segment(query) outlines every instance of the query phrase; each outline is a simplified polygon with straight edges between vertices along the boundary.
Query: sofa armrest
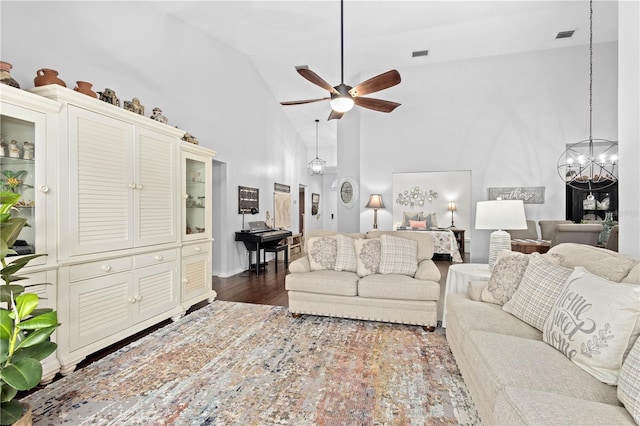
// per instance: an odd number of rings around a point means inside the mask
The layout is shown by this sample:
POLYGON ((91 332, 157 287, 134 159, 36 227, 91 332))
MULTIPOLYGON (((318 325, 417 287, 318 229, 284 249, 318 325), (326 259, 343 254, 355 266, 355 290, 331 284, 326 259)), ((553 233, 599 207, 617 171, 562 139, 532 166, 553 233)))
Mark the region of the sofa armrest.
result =
POLYGON ((298 259, 297 259, 289 264, 289 269, 290 273, 300 273, 311 272, 309 260, 307 255, 306 255, 298 259))
POLYGON ((425 259, 419 263, 418 268, 414 276, 415 279, 438 282, 440 280, 441 276, 439 269, 431 259, 425 259))
POLYGON ((481 301, 481 295, 484 288, 488 285, 488 281, 470 281, 468 288, 468 294, 471 300, 477 301, 481 301))

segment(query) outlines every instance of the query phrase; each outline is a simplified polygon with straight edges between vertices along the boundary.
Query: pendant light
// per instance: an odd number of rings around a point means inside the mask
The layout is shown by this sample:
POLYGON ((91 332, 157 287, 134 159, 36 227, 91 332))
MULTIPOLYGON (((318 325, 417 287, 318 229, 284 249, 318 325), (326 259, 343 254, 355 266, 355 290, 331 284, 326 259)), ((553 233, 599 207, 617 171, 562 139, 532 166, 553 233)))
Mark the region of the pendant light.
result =
POLYGON ((589 139, 569 145, 558 161, 557 166, 558 173, 568 186, 577 189, 604 189, 618 182, 616 168, 618 160, 618 142, 604 139, 594 139, 592 135, 593 91, 593 2, 590 0, 590 28, 589 51, 590 55, 589 70, 589 139))
POLYGON ((310 175, 323 175, 326 161, 322 160, 318 157, 318 128, 319 120, 317 119, 315 120, 316 126, 316 156, 313 160, 308 163, 308 168, 310 175))

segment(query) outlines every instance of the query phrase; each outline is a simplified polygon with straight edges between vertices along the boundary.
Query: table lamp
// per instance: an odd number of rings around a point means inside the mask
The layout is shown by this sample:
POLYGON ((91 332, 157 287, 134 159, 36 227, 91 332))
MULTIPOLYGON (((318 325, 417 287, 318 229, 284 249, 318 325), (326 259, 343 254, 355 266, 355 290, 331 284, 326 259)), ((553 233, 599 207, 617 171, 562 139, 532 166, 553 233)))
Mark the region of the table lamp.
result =
POLYGON ((511 250, 511 239, 510 234, 504 229, 527 229, 523 200, 493 200, 491 201, 481 201, 477 203, 475 229, 482 229, 495 230, 491 234, 490 238, 489 255, 489 269, 492 269, 498 253, 502 250, 511 250))
POLYGON ((451 211, 451 228, 454 228, 454 225, 453 212, 457 210, 457 208, 455 202, 456 201, 449 201, 448 206, 448 210, 451 211))
POLYGON ((371 194, 367 204, 365 207, 368 208, 373 208, 374 210, 374 220, 373 229, 377 229, 377 209, 380 208, 385 208, 382 198, 381 194, 371 194))

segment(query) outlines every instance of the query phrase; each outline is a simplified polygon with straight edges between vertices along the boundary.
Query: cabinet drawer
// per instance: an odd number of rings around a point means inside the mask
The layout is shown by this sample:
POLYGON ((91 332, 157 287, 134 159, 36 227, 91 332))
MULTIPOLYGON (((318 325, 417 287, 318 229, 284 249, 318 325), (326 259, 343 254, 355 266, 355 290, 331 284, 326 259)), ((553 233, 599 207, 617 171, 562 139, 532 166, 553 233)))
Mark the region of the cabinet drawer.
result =
POLYGON ((95 277, 103 276, 120 272, 131 270, 133 265, 133 260, 130 256, 125 258, 107 259, 100 261, 70 266, 69 269, 69 273, 70 281, 73 282, 95 277))
POLYGON ((199 254, 208 253, 210 249, 210 243, 203 243, 201 244, 197 244, 186 246, 182 248, 182 257, 195 255, 199 254))
POLYGON ((144 267, 162 263, 171 261, 175 261, 177 257, 177 252, 174 248, 174 250, 168 250, 138 255, 134 257, 134 264, 136 268, 144 267))

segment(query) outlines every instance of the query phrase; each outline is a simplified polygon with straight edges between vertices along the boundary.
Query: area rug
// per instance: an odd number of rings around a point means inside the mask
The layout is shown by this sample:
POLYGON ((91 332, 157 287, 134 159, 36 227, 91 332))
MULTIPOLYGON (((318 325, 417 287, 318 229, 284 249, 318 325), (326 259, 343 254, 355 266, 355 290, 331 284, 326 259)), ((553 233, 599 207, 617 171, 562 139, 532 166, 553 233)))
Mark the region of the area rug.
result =
POLYGON ((140 339, 100 360, 53 383, 22 400, 33 406, 34 425, 366 425, 481 424, 478 415, 441 329, 429 334, 420 327, 304 315, 297 319, 290 317, 287 308, 216 301, 140 339))

